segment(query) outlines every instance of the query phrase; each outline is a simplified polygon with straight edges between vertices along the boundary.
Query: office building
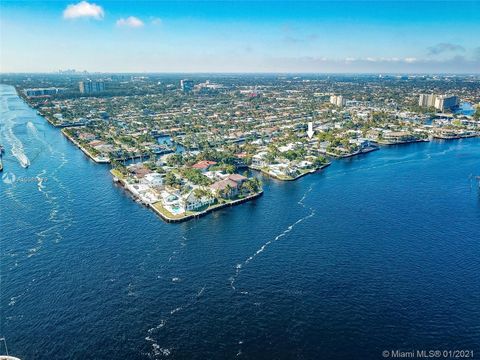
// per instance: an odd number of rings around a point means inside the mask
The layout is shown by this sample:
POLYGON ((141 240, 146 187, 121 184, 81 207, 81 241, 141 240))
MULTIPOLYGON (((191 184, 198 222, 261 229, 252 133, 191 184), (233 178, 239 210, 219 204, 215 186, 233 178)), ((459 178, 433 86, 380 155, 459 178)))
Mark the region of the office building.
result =
POLYGON ((184 79, 180 81, 180 83, 182 91, 186 93, 189 92, 193 91, 194 87, 194 82, 191 80, 184 79))
POLYGON ((340 96, 333 95, 331 96, 330 97, 330 103, 336 106, 341 107, 345 106, 346 104, 346 100, 343 96, 339 95, 340 96))

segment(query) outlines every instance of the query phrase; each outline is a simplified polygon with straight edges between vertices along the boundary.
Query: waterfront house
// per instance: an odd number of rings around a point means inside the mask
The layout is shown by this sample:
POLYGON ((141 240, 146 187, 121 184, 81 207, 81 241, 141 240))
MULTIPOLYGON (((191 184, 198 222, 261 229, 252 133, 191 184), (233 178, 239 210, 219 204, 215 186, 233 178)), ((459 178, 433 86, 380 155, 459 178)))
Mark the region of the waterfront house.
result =
POLYGON ((195 193, 195 189, 189 193, 188 194, 183 196, 181 200, 182 207, 183 207, 185 211, 194 211, 205 206, 207 206, 213 204, 215 200, 214 198, 206 195, 201 196, 197 196, 195 193))
POLYGON ((127 167, 127 170, 134 175, 137 179, 141 179, 146 175, 152 172, 151 171, 151 170, 145 167, 143 164, 139 163, 140 164, 133 164, 127 167))
POLYGON ((228 175, 222 172, 223 171, 208 171, 204 173, 205 176, 214 181, 221 180, 227 177, 228 175))
POLYGON ((127 182, 126 187, 135 197, 139 199, 145 204, 153 203, 158 201, 159 199, 159 194, 146 184, 128 184, 127 182))
POLYGON ((233 180, 226 178, 228 179, 221 180, 216 182, 210 186, 210 188, 213 192, 215 195, 226 198, 231 198, 239 194, 239 184, 233 180))
POLYGON ((375 146, 370 140, 362 138, 357 138, 359 139, 349 139, 349 143, 355 145, 360 149, 365 149, 373 147, 375 147, 375 146))
POLYGON ((162 175, 158 173, 152 172, 153 173, 148 173, 143 177, 142 182, 150 186, 155 187, 161 187, 163 184, 163 177, 162 175))
POLYGON ((407 131, 390 131, 388 130, 383 132, 383 139, 386 141, 395 143, 399 142, 403 142, 416 140, 416 138, 414 135, 407 131))
POLYGON ((89 142, 88 145, 92 146, 90 147, 95 147, 107 144, 103 141, 99 140, 93 140, 89 142))
POLYGON ((239 185, 243 184, 247 179, 248 178, 244 176, 239 174, 231 174, 227 176, 227 179, 234 181, 239 185))
POLYGON ((306 169, 313 167, 313 163, 309 161, 305 160, 302 160, 295 164, 295 166, 299 168, 306 169))
POLYGON ((193 165, 192 168, 197 169, 203 172, 203 173, 207 171, 208 171, 209 168, 217 163, 214 161, 202 160, 204 161, 200 161, 193 165))
POLYGON ((299 174, 295 166, 293 165, 288 161, 282 161, 278 164, 273 164, 269 165, 269 169, 268 173, 273 176, 278 177, 295 177, 299 174))
POLYGON ((289 144, 282 146, 278 147, 278 151, 282 152, 280 153, 286 152, 292 150, 296 149, 295 148, 295 144, 293 143, 289 143, 289 144))
POLYGON ((78 136, 79 139, 85 141, 92 141, 96 139, 96 136, 94 134, 86 132, 87 133, 80 133, 78 136))
POLYGON ((184 213, 185 211, 183 204, 177 191, 169 190, 165 190, 160 193, 162 205, 166 210, 175 215, 184 213))
POLYGON ((269 154, 265 151, 262 151, 252 157, 252 165, 258 167, 262 167, 268 165, 268 163, 266 160, 267 154, 269 154))

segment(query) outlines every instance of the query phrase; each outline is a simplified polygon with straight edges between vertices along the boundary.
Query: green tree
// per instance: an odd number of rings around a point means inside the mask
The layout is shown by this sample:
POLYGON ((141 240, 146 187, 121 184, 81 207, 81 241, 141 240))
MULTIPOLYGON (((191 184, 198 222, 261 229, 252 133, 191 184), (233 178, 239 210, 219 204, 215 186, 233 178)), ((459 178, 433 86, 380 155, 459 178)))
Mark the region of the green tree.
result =
POLYGON ((171 170, 170 172, 166 174, 165 179, 165 183, 167 186, 176 187, 177 187, 182 184, 181 183, 180 181, 171 170))
POLYGON ((474 117, 476 120, 480 120, 480 103, 478 106, 477 104, 476 112, 474 113, 474 117))

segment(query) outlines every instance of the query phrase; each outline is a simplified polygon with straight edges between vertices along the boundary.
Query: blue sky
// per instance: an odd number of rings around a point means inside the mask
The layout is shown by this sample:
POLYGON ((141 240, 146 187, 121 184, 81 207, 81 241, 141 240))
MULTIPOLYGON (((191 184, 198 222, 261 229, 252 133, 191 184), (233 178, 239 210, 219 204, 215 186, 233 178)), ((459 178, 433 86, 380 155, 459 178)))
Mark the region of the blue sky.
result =
POLYGON ((309 1, 305 2, 279 1, 132 1, 19 1, 1 0, 0 5, 0 72, 48 72, 63 69, 114 72, 377 72, 423 72, 480 73, 480 1, 309 1))

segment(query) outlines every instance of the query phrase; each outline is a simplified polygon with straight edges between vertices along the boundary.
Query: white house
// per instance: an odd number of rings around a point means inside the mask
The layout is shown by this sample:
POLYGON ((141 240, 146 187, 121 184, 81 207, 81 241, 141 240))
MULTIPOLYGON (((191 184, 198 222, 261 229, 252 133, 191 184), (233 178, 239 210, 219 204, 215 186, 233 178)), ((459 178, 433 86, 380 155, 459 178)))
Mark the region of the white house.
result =
POLYGON ((265 159, 268 153, 265 151, 261 152, 260 152, 252 157, 252 165, 261 167, 267 165, 268 163, 265 159))
POLYGON ((185 210, 186 211, 193 211, 207 205, 211 205, 215 200, 213 197, 205 196, 200 197, 202 198, 197 197, 194 193, 194 191, 193 191, 183 197, 182 199, 182 203, 185 210))
POLYGON ((161 174, 157 173, 153 172, 155 173, 149 173, 144 176, 142 180, 142 183, 146 184, 153 187, 158 187, 163 185, 163 177, 161 174))

